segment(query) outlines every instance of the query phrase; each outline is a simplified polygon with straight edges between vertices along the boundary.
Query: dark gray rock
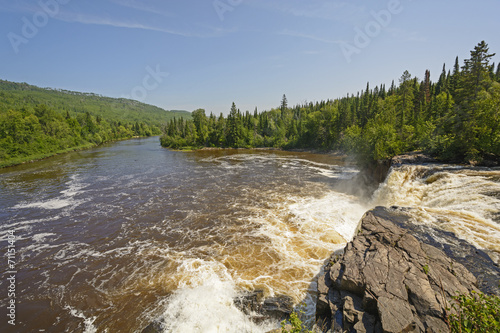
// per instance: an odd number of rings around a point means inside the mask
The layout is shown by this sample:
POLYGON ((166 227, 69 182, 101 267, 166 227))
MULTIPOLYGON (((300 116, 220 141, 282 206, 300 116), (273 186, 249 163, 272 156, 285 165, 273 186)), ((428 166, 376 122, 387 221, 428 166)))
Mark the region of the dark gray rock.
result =
POLYGON ((396 156, 391 159, 391 165, 394 166, 400 166, 404 164, 406 165, 410 164, 418 164, 418 165, 435 163, 439 162, 437 160, 421 152, 412 152, 405 154, 396 156))
MULTIPOLYGON (((492 260, 488 254, 483 251, 478 249, 466 241, 458 238, 453 233, 433 228, 427 225, 417 224, 412 223, 408 215, 412 209, 408 208, 393 207, 392 209, 377 209, 377 214, 390 219, 396 223, 399 227, 409 231, 410 234, 418 241, 432 246, 444 252, 446 256, 460 263, 460 266, 453 267, 452 274, 457 275, 472 274, 476 277, 478 289, 487 294, 496 294, 500 296, 500 290, 497 283, 500 279, 500 269, 496 263, 492 260)), ((408 245, 409 248, 415 245, 408 245)))
POLYGON ((259 323, 266 320, 281 321, 288 318, 293 310, 293 299, 288 296, 280 296, 268 298, 265 298, 263 291, 254 291, 241 295, 234 300, 234 305, 251 318, 255 322, 259 323))
POLYGON ((343 256, 325 266, 325 274, 318 279, 318 319, 332 324, 327 328, 334 332, 445 332, 449 330, 445 320, 445 313, 450 298, 458 293, 467 293, 478 290, 476 278, 460 263, 449 257, 439 248, 422 242, 401 226, 408 218, 405 214, 394 210, 379 207, 366 213, 361 222, 361 228, 355 239, 346 246, 343 256))
POLYGON ((142 333, 159 333, 164 332, 164 331, 162 323, 158 321, 159 322, 154 322, 150 324, 145 328, 142 331, 142 333))

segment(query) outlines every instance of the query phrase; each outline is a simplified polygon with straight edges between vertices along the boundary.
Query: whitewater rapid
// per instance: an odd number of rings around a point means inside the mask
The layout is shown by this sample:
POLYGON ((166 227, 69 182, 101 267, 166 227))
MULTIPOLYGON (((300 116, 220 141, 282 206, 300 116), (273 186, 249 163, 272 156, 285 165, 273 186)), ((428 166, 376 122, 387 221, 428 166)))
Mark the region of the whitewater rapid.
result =
MULTIPOLYGON (((303 305, 306 320, 314 320, 316 279, 324 263, 333 251, 343 248, 352 238, 359 221, 367 210, 378 205, 411 207, 410 211, 415 221, 453 232, 491 254, 499 253, 500 172, 496 170, 447 166, 406 166, 392 169, 371 200, 353 195, 361 192, 353 180, 359 172, 355 167, 332 155, 273 151, 231 150, 218 151, 178 152, 162 149, 155 138, 124 141, 0 171, 0 240, 4 242, 10 232, 16 235, 18 310, 17 332, 47 331, 100 332, 140 331, 153 322, 162 322, 166 331, 207 332, 265 332, 280 325, 276 322, 255 323, 235 305, 234 299, 252 291, 261 291, 267 297, 284 295, 292 298, 297 306, 303 305)), ((0 309, 5 309, 8 299, 4 293, 0 297, 0 309)), ((0 331, 7 331, 6 322, 0 320, 0 331)), ((1 279, 0 287, 5 288, 6 279, 1 279)))
POLYGON ((500 169, 474 168, 452 165, 404 165, 391 169, 385 181, 374 194, 371 205, 410 207, 414 222, 428 225, 441 230, 452 232, 458 237, 467 241, 482 250, 486 250, 493 260, 498 262, 500 251, 500 169))

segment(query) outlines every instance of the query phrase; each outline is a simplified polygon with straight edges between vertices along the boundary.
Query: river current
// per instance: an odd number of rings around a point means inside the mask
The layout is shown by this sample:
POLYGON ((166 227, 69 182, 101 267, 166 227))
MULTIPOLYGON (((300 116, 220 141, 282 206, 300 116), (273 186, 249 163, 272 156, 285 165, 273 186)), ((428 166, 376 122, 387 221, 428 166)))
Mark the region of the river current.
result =
POLYGON ((342 247, 352 238, 358 222, 366 210, 376 205, 400 205, 413 207, 414 220, 448 230, 493 254, 500 253, 500 227, 498 221, 500 206, 500 171, 485 169, 440 168, 431 166, 393 169, 371 200, 353 196, 346 186, 359 170, 334 155, 258 150, 211 150, 192 152, 177 152, 160 148, 157 137, 119 142, 89 150, 71 153, 25 165, 0 170, 0 243, 2 254, 0 288, 0 332, 139 332, 154 320, 163 320, 167 332, 265 332, 280 325, 273 322, 255 324, 235 306, 233 300, 244 291, 262 290, 266 296, 290 295, 298 305, 304 303, 306 315, 314 313, 314 279, 331 252, 342 247), (15 326, 9 324, 8 307, 12 298, 8 291, 12 271, 15 278, 15 326), (13 234, 15 253, 10 263, 7 252, 13 234))

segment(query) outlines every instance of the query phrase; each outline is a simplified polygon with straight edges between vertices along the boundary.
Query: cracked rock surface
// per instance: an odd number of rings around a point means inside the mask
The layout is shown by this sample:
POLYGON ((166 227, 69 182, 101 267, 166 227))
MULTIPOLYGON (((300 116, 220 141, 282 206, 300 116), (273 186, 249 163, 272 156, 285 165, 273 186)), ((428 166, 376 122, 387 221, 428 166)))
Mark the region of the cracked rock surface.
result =
POLYGON ((348 244, 344 251, 343 255, 333 256, 325 267, 325 273, 318 278, 318 286, 317 317, 324 321, 324 332, 449 332, 448 326, 445 320, 445 310, 449 305, 448 301, 457 294, 478 291, 476 278, 461 264, 451 259, 441 250, 433 246, 423 243, 411 235, 409 231, 398 226, 396 213, 391 213, 388 209, 379 207, 366 213, 360 223, 361 227, 353 241, 348 244))

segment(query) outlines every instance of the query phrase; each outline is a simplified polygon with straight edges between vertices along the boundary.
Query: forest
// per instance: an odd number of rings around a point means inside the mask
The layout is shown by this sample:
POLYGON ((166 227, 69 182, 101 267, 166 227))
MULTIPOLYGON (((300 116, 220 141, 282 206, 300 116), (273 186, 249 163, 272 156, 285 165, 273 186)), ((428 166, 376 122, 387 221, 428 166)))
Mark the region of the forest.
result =
POLYGON ((445 64, 437 82, 431 81, 429 70, 425 71, 423 80, 411 75, 408 71, 404 71, 397 84, 393 81, 388 89, 384 84, 372 88, 368 82, 365 89, 355 95, 348 95, 342 98, 298 105, 290 107, 284 94, 279 107, 259 113, 258 111, 242 113, 233 102, 228 116, 206 115, 205 110, 199 109, 192 113, 192 119, 174 118, 163 129, 164 133, 161 139, 162 146, 177 149, 207 147, 231 147, 235 148, 272 147, 288 149, 301 148, 339 151, 357 156, 358 162, 368 164, 376 160, 387 159, 404 152, 419 150, 424 151, 444 161, 478 163, 488 160, 498 161, 500 154, 500 66, 490 62, 495 54, 489 53, 489 46, 482 40, 470 53, 470 57, 460 66, 458 56, 453 67, 448 70, 445 64))
POLYGON ((185 111, 166 111, 154 106, 126 99, 116 99, 87 93, 41 88, 23 83, 17 83, 0 80, 0 166, 8 166, 73 150, 95 146, 107 142, 141 136, 161 135, 160 128, 175 116, 190 118, 190 113, 185 111))

